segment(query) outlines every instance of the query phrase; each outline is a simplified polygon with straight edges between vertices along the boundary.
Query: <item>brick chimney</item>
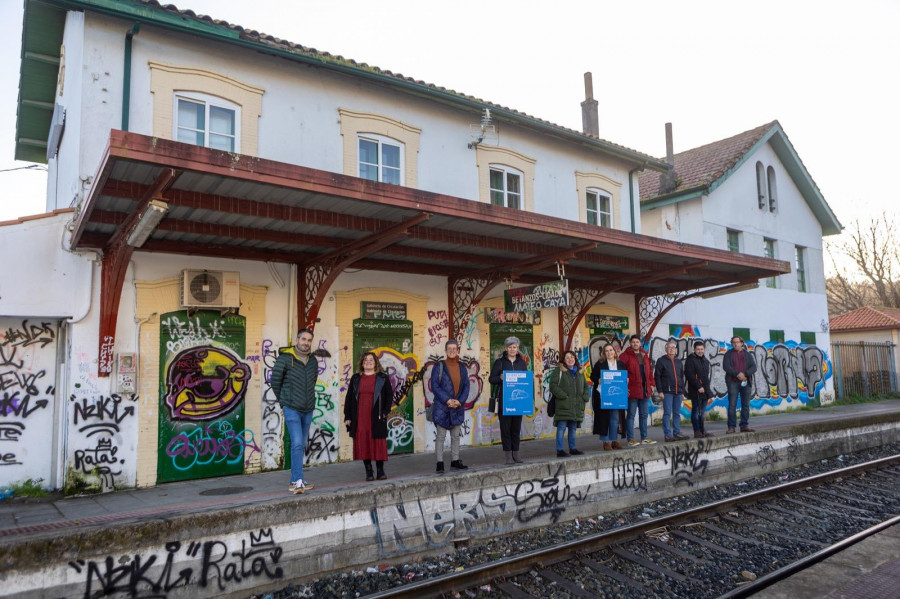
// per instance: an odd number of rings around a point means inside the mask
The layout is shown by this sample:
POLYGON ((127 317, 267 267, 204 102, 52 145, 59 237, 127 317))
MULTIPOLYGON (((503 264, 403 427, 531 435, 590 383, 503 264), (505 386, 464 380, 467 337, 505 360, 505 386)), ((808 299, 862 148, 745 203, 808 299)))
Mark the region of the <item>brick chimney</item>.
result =
POLYGON ((586 135, 590 135, 595 137, 599 137, 599 126, 598 103, 593 97, 592 75, 589 71, 584 74, 585 92, 586 99, 581 104, 582 110, 583 132, 586 135))
POLYGON ((673 142, 672 123, 665 123, 666 147, 666 161, 672 168, 667 173, 660 174, 659 193, 661 195, 674 191, 677 185, 677 175, 674 168, 674 159, 673 142))

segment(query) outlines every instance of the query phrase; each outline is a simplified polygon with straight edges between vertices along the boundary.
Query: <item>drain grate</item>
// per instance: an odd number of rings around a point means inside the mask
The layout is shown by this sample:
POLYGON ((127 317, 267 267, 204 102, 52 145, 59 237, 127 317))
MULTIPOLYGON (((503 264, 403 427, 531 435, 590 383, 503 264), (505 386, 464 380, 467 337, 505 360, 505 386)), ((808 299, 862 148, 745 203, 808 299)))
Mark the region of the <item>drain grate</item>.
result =
POLYGON ((242 493, 253 490, 253 486, 234 486, 230 487, 223 487, 210 489, 200 492, 200 495, 209 496, 230 495, 242 493))

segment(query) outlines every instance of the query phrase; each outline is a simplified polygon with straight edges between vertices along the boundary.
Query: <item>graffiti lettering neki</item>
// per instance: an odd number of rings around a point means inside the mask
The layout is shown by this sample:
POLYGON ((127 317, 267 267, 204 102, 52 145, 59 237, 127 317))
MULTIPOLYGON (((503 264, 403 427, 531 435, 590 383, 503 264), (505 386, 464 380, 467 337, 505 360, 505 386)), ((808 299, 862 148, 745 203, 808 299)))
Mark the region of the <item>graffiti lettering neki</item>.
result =
POLYGON ((223 416, 240 404, 244 397, 251 375, 251 368, 225 349, 206 346, 187 349, 177 354, 170 364, 166 378, 167 394, 165 400, 173 420, 207 420, 223 416))

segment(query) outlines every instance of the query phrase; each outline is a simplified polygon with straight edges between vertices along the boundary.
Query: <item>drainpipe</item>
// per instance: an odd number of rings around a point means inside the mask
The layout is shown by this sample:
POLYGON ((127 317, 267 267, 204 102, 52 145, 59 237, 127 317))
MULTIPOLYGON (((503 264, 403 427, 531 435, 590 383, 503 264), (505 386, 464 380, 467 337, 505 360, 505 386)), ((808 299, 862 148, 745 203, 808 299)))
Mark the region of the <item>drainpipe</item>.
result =
POLYGON ((640 166, 629 171, 628 176, 631 223, 631 232, 636 234, 635 215, 634 188, 633 176, 635 172, 644 170, 647 163, 645 162, 640 166))
POLYGON ((140 23, 135 22, 131 28, 126 32, 124 53, 122 113, 122 121, 121 130, 128 131, 129 124, 130 102, 130 93, 132 42, 134 35, 138 34, 140 30, 140 23))

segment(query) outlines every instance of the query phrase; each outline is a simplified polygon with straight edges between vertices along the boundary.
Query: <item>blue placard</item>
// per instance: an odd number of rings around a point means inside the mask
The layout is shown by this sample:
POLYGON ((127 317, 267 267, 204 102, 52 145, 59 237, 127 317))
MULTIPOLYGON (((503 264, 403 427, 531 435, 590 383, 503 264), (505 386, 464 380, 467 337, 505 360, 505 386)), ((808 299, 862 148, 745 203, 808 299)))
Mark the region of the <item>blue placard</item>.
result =
POLYGON ((601 409, 628 409, 627 371, 623 370, 603 370, 601 373, 600 387, 601 405, 601 409))
POLYGON ((522 416, 534 414, 534 382, 533 373, 529 371, 503 371, 503 416, 522 416))

